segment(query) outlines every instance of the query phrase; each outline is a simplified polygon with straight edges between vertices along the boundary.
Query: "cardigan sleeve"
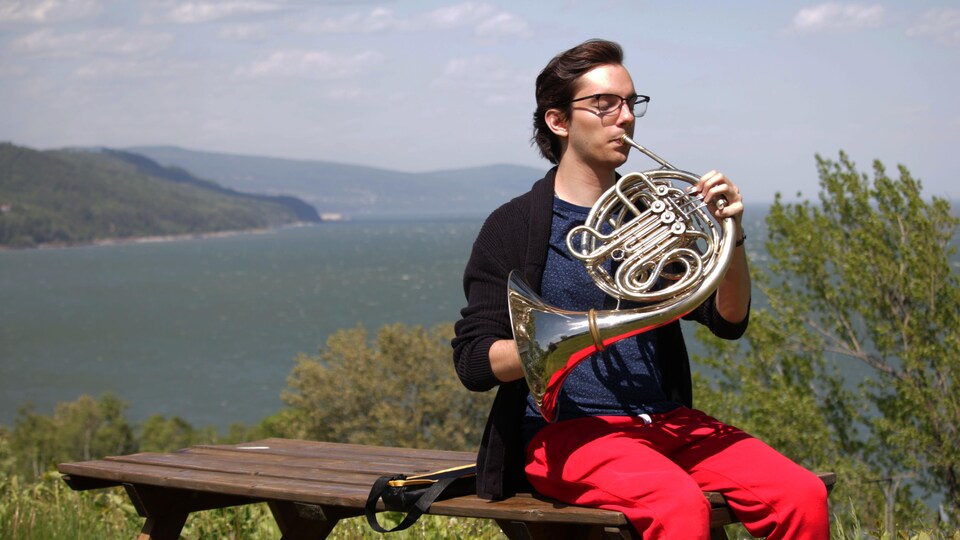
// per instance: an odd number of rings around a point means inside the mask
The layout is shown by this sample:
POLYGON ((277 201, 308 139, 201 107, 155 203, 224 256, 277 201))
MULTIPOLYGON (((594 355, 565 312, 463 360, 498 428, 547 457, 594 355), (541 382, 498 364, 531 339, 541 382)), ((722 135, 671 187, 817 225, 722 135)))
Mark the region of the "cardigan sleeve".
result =
POLYGON ((702 304, 689 314, 684 317, 684 319, 695 320, 708 327, 711 332, 716 336, 723 339, 732 340, 739 339, 745 332, 749 323, 749 306, 747 312, 747 316, 741 321, 737 323, 732 323, 723 318, 718 311, 716 303, 716 290, 702 304))
POLYGON ((483 225, 473 246, 472 252, 464 272, 463 283, 467 304, 461 311, 461 318, 455 325, 455 336, 452 341, 454 363, 458 376, 465 387, 474 391, 486 391, 501 383, 494 375, 489 360, 489 350, 494 342, 501 339, 513 339, 507 302, 507 277, 510 271, 518 266, 515 242, 510 238, 523 234, 523 230, 511 225, 510 214, 504 206, 490 216, 483 225))

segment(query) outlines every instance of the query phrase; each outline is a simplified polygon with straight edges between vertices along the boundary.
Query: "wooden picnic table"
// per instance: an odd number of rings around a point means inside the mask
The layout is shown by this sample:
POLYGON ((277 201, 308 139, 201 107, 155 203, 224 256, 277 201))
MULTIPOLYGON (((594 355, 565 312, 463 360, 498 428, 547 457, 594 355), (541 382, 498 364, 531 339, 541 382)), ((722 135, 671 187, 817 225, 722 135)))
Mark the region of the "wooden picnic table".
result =
MULTIPOLYGON (((325 538, 341 519, 362 515, 371 486, 380 475, 415 474, 474 463, 473 453, 373 446, 273 438, 231 445, 200 445, 168 453, 144 453, 109 457, 99 460, 59 464, 58 468, 67 484, 76 491, 122 485, 145 522, 139 539, 177 539, 190 512, 263 502, 267 503, 285 539, 325 538)), ((533 494, 521 494, 502 501, 486 501, 471 494, 435 502, 429 510, 430 514, 495 520, 509 539, 558 538, 633 538, 637 537, 621 512, 573 506, 533 494)), ((726 538, 723 526, 737 521, 718 493, 704 493, 713 506, 711 517, 712 539, 726 538)), ((829 488, 835 481, 835 474, 820 475, 829 488)))

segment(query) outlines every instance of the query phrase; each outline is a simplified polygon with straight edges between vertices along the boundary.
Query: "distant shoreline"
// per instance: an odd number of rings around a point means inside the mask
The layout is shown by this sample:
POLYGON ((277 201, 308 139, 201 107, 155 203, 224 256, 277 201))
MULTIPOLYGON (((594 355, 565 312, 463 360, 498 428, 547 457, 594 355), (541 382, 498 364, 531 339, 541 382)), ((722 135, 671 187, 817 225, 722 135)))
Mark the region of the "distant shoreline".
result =
POLYGON ((168 235, 160 235, 97 239, 83 242, 67 243, 45 243, 32 246, 17 247, 13 246, 0 246, 0 251, 17 251, 62 249, 137 244, 150 244, 189 240, 195 240, 215 238, 224 238, 248 235, 263 234, 278 230, 312 226, 317 224, 305 221, 286 224, 281 226, 265 228, 217 231, 168 235))

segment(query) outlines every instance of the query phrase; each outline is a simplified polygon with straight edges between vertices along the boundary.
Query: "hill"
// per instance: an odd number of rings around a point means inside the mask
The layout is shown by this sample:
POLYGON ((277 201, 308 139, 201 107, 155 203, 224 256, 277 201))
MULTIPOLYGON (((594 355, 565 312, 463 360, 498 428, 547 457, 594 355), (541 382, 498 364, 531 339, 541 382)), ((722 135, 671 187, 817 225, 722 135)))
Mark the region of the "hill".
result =
POLYGON ((183 168, 200 177, 211 179, 222 185, 247 192, 293 195, 311 204, 321 213, 331 212, 357 217, 387 216, 391 217, 456 215, 461 216, 483 216, 504 202, 527 190, 544 173, 544 169, 509 165, 499 165, 422 173, 408 173, 363 166, 321 161, 299 160, 195 151, 171 146, 132 147, 127 150, 146 156, 163 165, 183 168))
POLYGON ((66 245, 112 239, 207 233, 265 228, 319 219, 313 207, 291 197, 272 197, 241 193, 198 178, 181 169, 165 167, 143 156, 114 150, 84 151, 60 150, 40 151, 0 142, 0 246, 27 247, 44 244, 66 245))

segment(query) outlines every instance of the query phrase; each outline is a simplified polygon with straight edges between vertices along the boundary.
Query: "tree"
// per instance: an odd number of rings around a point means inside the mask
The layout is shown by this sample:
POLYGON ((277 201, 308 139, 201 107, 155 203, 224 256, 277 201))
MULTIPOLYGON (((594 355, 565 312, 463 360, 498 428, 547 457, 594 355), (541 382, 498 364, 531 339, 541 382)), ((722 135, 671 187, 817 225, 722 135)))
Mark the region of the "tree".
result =
POLYGON ((179 416, 174 416, 168 419, 158 413, 149 417, 142 426, 139 442, 139 451, 146 452, 165 452, 188 447, 198 442, 198 435, 191 424, 179 416))
MULTIPOLYGON (((423 328, 394 324, 380 328, 374 345, 369 344, 366 330, 362 326, 339 331, 328 338, 326 347, 317 358, 301 355, 288 380, 288 388, 281 397, 292 409, 281 415, 285 426, 282 435, 328 441, 424 448, 472 450, 479 441, 492 396, 467 392, 460 384, 453 369, 449 342, 452 337, 452 325, 442 325, 428 331, 423 328)), ((275 429, 281 424, 278 417, 269 424, 275 429)))
MULTIPOLYGON (((785 204, 779 194, 767 218, 769 270, 759 272, 757 282, 770 307, 756 314, 746 337, 746 352, 719 351, 712 365, 722 373, 718 385, 705 391, 709 399, 763 438, 773 439, 810 466, 837 463, 855 473, 842 478, 841 486, 852 481, 882 508, 882 492, 866 482, 912 480, 912 484, 945 498, 955 516, 960 515, 960 372, 960 283, 949 261, 955 250, 952 243, 958 222, 947 201, 935 197, 928 203, 921 198, 922 185, 901 165, 898 179, 889 177, 880 161, 874 162, 872 183, 841 151, 838 162, 817 157, 821 203, 785 204), (870 374, 861 381, 850 380, 849 374, 858 371, 870 374), (721 392, 741 392, 737 399, 719 397, 721 392)), ((909 490, 902 491, 899 501, 908 501, 909 490)))
POLYGON ((74 401, 58 403, 52 416, 37 414, 29 404, 20 409, 11 438, 11 445, 19 461, 19 471, 37 479, 44 471, 63 461, 96 459, 108 455, 117 455, 132 452, 137 448, 132 428, 123 416, 127 405, 113 394, 106 394, 97 399, 84 395, 74 401))

